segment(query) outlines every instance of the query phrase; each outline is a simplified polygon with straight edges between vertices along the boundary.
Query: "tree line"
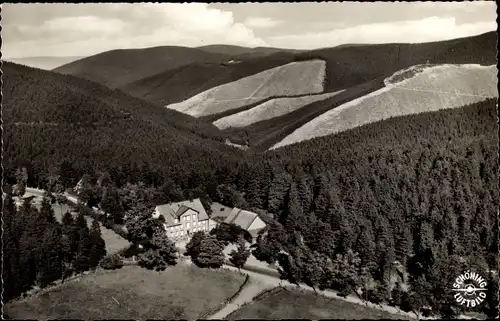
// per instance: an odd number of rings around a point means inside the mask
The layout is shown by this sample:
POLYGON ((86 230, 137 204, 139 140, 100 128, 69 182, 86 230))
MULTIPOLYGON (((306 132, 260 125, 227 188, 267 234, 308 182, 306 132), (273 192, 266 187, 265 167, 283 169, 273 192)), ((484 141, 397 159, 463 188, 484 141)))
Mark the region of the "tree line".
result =
POLYGON ((80 273, 96 268, 100 261, 106 254, 105 243, 102 238, 99 224, 95 219, 89 229, 85 218, 81 213, 75 218, 67 211, 62 218, 62 222, 57 222, 50 198, 44 196, 39 210, 32 205, 31 198, 26 198, 18 209, 11 194, 4 194, 3 218, 3 270, 4 300, 8 301, 19 296, 34 286, 45 287, 57 280, 63 280, 75 273, 80 273))

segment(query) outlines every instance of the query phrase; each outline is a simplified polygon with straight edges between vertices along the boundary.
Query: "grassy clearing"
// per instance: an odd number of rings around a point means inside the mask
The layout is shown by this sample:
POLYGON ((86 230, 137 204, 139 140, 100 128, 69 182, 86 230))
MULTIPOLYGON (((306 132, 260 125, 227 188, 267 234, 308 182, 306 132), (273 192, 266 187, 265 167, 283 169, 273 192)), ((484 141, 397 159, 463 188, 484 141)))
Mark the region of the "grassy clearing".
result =
POLYGON ((274 96, 284 96, 317 93, 323 92, 323 84, 326 65, 324 60, 311 60, 310 61, 296 62, 273 68, 248 77, 243 78, 236 81, 212 88, 188 99, 182 102, 168 105, 167 107, 196 117, 200 117, 225 112, 229 110, 240 108, 246 105, 261 101, 274 96))
POLYGON ((214 308, 224 300, 236 293, 246 278, 242 275, 224 270, 209 270, 180 264, 161 272, 151 271, 134 266, 127 266, 117 271, 86 276, 77 281, 69 282, 54 290, 22 301, 8 303, 5 307, 5 312, 10 318, 35 319, 63 318, 94 319, 108 319, 112 318, 127 319, 145 319, 149 318, 164 319, 185 319, 194 320, 207 311, 214 308))
POLYGON ((351 319, 403 319, 404 317, 399 315, 395 315, 385 311, 377 310, 361 305, 337 299, 330 299, 320 295, 316 295, 299 291, 290 291, 277 288, 268 292, 268 295, 258 296, 255 301, 250 304, 244 306, 227 317, 228 320, 247 319, 351 319))
POLYGON ((334 108, 359 97, 366 95, 385 86, 382 78, 367 82, 361 85, 349 88, 342 92, 329 98, 312 103, 301 108, 281 116, 255 123, 249 126, 238 128, 229 128, 225 131, 232 142, 243 143, 248 139, 251 147, 256 150, 263 151, 269 148, 283 139, 288 135, 301 126, 334 108))
POLYGON ((225 129, 231 127, 244 127, 262 121, 281 116, 299 109, 314 102, 329 98, 341 92, 341 91, 338 92, 290 98, 280 98, 272 99, 252 108, 248 110, 219 119, 213 123, 216 126, 220 129, 225 129))
POLYGON ((485 67, 474 65, 444 65, 426 69, 412 78, 406 79, 396 84, 386 87, 333 109, 316 118, 297 129, 272 148, 277 148, 317 137, 329 135, 371 123, 394 117, 451 108, 456 108, 482 101, 490 97, 498 96, 496 73, 497 74, 496 66, 485 67))

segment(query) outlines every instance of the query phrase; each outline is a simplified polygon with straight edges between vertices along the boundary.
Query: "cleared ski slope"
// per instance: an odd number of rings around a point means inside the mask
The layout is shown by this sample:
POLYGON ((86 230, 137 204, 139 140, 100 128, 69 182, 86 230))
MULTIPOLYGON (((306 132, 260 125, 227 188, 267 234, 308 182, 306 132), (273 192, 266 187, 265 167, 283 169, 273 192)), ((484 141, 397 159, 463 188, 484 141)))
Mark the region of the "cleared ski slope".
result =
POLYGON ((309 61, 293 62, 288 64, 270 69, 248 77, 243 78, 236 81, 215 87, 194 96, 182 102, 168 105, 165 107, 197 117, 200 117, 215 114, 242 107, 274 96, 303 95, 323 92, 323 83, 325 75, 326 62, 322 60, 311 60, 309 61))
POLYGON ((359 98, 344 104, 325 113, 300 127, 270 149, 274 149, 317 137, 325 136, 374 122, 393 117, 459 107, 494 97, 498 97, 497 82, 497 69, 495 65, 489 66, 482 66, 474 64, 460 65, 447 64, 436 66, 422 66, 412 67, 396 73, 385 80, 385 87, 359 98))
POLYGON ((245 127, 257 122, 270 119, 281 116, 301 108, 311 103, 329 98, 343 91, 336 91, 338 92, 289 98, 280 98, 272 99, 252 108, 248 110, 219 119, 212 123, 220 129, 225 129, 231 127, 245 127))

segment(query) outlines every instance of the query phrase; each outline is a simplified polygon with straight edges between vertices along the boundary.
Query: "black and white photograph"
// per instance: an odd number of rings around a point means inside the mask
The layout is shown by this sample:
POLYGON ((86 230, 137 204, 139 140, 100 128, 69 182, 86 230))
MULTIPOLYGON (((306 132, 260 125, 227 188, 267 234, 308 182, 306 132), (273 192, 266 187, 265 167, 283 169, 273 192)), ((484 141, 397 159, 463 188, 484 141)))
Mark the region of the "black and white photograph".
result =
POLYGON ((497 5, 495 1, 429 2, 344 2, 158 3, 1 3, 2 320, 229 320, 332 319, 359 320, 494 319, 499 317, 499 149, 497 41, 497 5))

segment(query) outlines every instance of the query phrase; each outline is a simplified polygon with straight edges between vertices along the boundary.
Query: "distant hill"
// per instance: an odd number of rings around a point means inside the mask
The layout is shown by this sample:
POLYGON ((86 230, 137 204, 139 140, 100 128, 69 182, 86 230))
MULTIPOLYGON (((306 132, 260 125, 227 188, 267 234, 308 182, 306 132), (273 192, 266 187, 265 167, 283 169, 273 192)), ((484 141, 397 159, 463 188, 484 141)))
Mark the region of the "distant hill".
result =
POLYGON ((73 62, 54 69, 57 73, 72 75, 94 81, 112 88, 116 88, 138 80, 144 78, 182 66, 195 62, 212 62, 219 63, 228 60, 229 56, 223 54, 207 52, 199 49, 193 48, 170 46, 163 46, 143 49, 124 49, 108 51, 73 62))
POLYGON ((39 57, 34 57, 14 58, 4 59, 7 61, 13 62, 15 63, 46 70, 51 70, 55 68, 72 62, 84 58, 83 56, 62 57, 43 56, 39 57))
POLYGON ((216 127, 199 121, 189 116, 144 102, 123 93, 83 79, 27 67, 7 62, 3 66, 3 106, 4 152, 3 161, 7 176, 11 179, 16 167, 22 165, 28 168, 31 184, 37 185, 52 170, 57 170, 64 162, 73 168, 75 180, 85 171, 91 173, 101 170, 105 170, 136 175, 132 180, 142 180, 151 183, 170 177, 184 176, 197 168, 218 168, 221 154, 226 155, 226 162, 238 153, 238 149, 227 146, 216 127))
POLYGON ((305 51, 306 50, 288 49, 281 48, 263 47, 259 47, 251 48, 239 46, 227 45, 209 45, 207 46, 202 46, 197 48, 207 52, 223 54, 230 55, 234 57, 238 56, 245 59, 252 58, 261 57, 283 52, 288 53, 296 53, 305 51))

